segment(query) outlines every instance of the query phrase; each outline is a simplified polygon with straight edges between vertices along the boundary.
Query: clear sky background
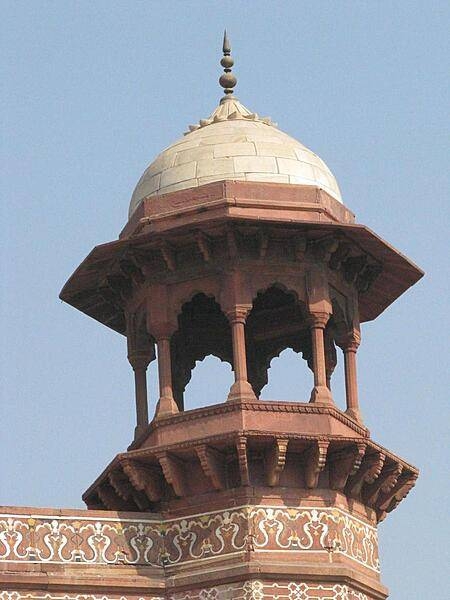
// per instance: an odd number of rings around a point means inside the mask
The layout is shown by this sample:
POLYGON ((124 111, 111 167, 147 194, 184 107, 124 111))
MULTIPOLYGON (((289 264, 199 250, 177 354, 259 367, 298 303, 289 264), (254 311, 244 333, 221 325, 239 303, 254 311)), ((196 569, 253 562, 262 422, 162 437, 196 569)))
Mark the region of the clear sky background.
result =
MULTIPOLYGON (((81 494, 112 457, 130 443, 134 426, 133 381, 124 338, 57 300, 61 286, 94 245, 115 239, 127 218, 128 203, 135 184, 149 162, 193 123, 211 113, 221 95, 217 82, 223 27, 229 27, 238 78, 237 96, 251 109, 273 118, 281 128, 319 154, 336 174, 346 205, 365 223, 424 268, 427 275, 375 321, 364 326, 359 358, 360 397, 363 413, 374 439, 422 469, 416 488, 380 528, 383 579, 394 600, 443 598, 449 541, 446 511, 449 502, 448 469, 448 236, 449 208, 448 143, 449 3, 436 1, 286 2, 17 1, 1 1, 2 122, 1 231, 1 367, 0 504, 81 508, 81 494)), ((301 359, 287 352, 274 362, 263 398, 306 400, 312 379, 301 359)), ((232 378, 229 367, 207 358, 196 370, 186 395, 188 407, 223 401, 232 378)), ((149 374, 150 412, 156 401, 156 375, 153 366, 149 374)), ((342 405, 344 388, 339 380, 334 387, 337 404, 342 405)))

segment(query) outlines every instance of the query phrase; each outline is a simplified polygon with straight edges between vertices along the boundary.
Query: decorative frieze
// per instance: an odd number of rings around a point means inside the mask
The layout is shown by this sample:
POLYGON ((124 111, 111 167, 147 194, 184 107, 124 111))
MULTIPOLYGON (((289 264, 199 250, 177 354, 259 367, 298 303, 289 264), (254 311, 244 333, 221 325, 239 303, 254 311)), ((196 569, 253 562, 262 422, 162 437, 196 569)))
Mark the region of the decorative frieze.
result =
POLYGON ((148 595, 144 596, 129 594, 124 595, 120 594, 74 594, 37 591, 27 592, 23 590, 21 591, 4 591, 0 592, 0 600, 166 600, 167 596, 160 596, 148 595))
POLYGON ((316 599, 327 600, 369 600, 368 596, 345 585, 337 584, 318 584, 296 581, 271 583, 257 580, 217 586, 167 595, 167 600, 261 600, 265 599, 282 600, 312 600, 316 599))
POLYGON ((336 584, 319 584, 296 581, 271 583, 257 580, 253 581, 248 581, 232 583, 206 588, 200 588, 196 590, 173 593, 169 592, 163 596, 145 596, 109 594, 105 595, 49 593, 40 592, 8 591, 0 592, 0 600, 262 600, 266 598, 276 600, 312 600, 316 599, 327 600, 369 600, 368 596, 346 585, 336 584))
POLYGON ((314 560, 313 555, 334 553, 342 555, 375 572, 379 570, 376 528, 338 508, 295 508, 259 506, 244 506, 235 509, 167 520, 152 518, 134 519, 48 516, 40 515, 0 515, 0 561, 46 563, 124 564, 153 566, 170 565, 193 562, 208 558, 227 556, 249 550, 255 552, 282 551, 312 554, 307 560, 314 560))

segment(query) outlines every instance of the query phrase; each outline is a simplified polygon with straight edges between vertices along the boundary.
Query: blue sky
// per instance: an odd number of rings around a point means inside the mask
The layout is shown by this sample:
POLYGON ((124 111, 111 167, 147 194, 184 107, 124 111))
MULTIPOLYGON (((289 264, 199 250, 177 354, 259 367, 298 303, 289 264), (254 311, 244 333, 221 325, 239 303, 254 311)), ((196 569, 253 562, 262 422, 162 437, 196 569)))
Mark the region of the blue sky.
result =
MULTIPOLYGON (((1 378, 2 382, 0 504, 81 507, 81 493, 110 460, 129 443, 134 427, 133 382, 124 339, 57 300, 64 281, 95 244, 115 239, 126 221, 129 199, 140 174, 158 152, 179 137, 189 124, 210 114, 221 95, 218 84, 221 37, 225 25, 230 33, 238 78, 237 95, 252 110, 269 115, 287 132, 321 155, 337 177, 346 205, 365 223, 421 266, 427 276, 372 323, 364 325, 358 365, 362 412, 375 440, 422 469, 416 488, 380 528, 383 579, 395 600, 441 597, 449 533, 444 512, 448 502, 446 447, 448 415, 448 222, 449 210, 448 139, 449 5, 445 2, 333 2, 158 2, 78 1, 2 1, 1 35, 2 89, 1 196, 1 378)), ((223 401, 231 377, 228 367, 207 359, 197 368, 187 394, 187 406, 223 401)), ((310 381, 296 381, 299 358, 287 353, 273 363, 264 398, 304 400, 310 381)), ((156 376, 153 366, 149 374, 150 412, 156 399, 156 376)), ((342 404, 342 381, 335 385, 336 402, 342 404)))

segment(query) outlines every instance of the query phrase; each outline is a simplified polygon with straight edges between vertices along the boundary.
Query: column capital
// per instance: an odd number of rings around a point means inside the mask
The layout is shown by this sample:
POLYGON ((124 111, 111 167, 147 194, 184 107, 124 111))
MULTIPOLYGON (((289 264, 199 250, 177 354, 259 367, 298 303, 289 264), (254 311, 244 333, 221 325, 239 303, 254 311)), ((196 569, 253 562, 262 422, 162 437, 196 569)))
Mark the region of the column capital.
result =
POLYGON ((157 342, 164 340, 170 340, 173 335, 177 329, 177 324, 171 322, 163 321, 152 324, 151 329, 151 334, 157 342))
POLYGON ((310 325, 313 328, 325 329, 326 326, 331 316, 329 312, 323 311, 317 311, 312 312, 310 311, 308 316, 310 325))
POLYGON ((358 330, 352 330, 336 337, 336 344, 345 352, 352 352, 356 353, 361 341, 361 336, 358 330))
POLYGON ((155 357, 155 353, 143 352, 132 352, 134 353, 129 353, 127 357, 130 364, 134 371, 141 369, 147 370, 149 364, 155 357))
POLYGON ((248 304, 238 304, 232 307, 224 310, 224 312, 231 325, 232 323, 240 323, 245 324, 248 315, 251 310, 252 305, 248 304))
POLYGON ((155 352, 154 343, 147 331, 146 324, 146 316, 144 310, 133 313, 126 314, 127 355, 128 359, 133 369, 146 368, 151 361, 155 359, 155 352))

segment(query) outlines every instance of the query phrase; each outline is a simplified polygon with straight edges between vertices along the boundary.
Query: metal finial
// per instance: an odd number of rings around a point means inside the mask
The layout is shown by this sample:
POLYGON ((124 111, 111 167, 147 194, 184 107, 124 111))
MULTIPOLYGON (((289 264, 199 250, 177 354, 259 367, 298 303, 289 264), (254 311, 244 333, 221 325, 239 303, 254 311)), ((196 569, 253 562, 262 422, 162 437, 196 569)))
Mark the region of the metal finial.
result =
POLYGON ((229 41, 228 38, 226 29, 224 30, 223 47, 223 54, 226 55, 230 55, 231 51, 231 46, 229 41))
POLYGON ((223 46, 223 57, 220 62, 220 63, 224 69, 224 73, 219 79, 220 86, 224 88, 225 97, 228 95, 233 94, 233 89, 237 83, 237 79, 231 71, 231 67, 233 66, 234 62, 231 56, 231 46, 227 34, 226 30, 224 31, 223 46))

